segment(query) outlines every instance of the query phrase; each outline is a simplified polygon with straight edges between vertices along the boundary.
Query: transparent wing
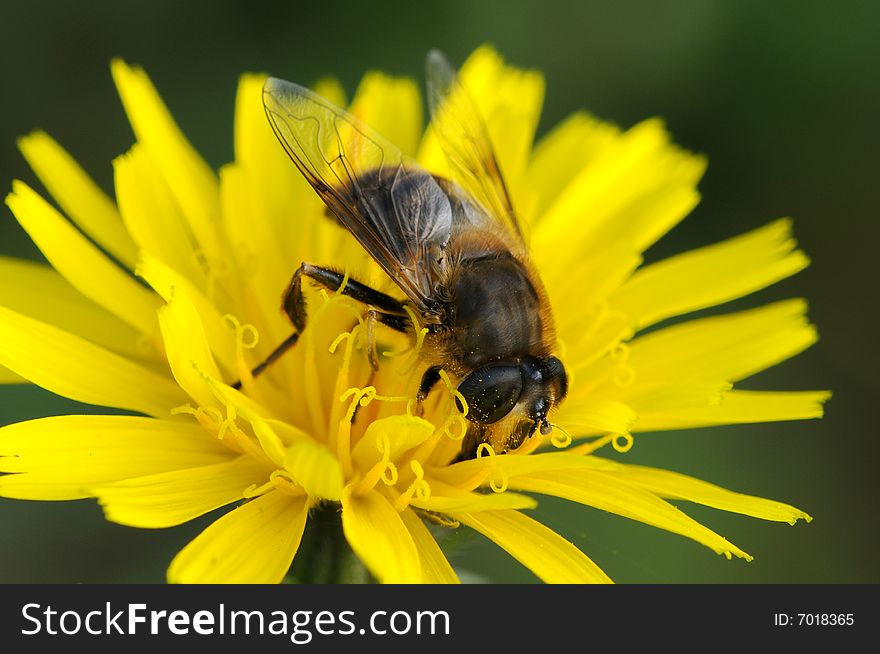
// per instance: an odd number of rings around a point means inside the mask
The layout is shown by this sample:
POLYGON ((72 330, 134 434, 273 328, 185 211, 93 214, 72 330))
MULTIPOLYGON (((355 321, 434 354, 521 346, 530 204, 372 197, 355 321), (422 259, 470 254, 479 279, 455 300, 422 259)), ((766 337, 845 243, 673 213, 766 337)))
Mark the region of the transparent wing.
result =
POLYGON ((453 216, 449 199, 432 176, 403 154, 396 147, 352 116, 306 88, 283 80, 269 77, 263 88, 263 104, 272 128, 296 166, 334 214, 416 305, 426 312, 432 311, 434 290, 442 274, 442 251, 450 237, 453 216))
POLYGON ((431 50, 427 56, 426 69, 428 99, 432 118, 432 126, 448 162, 453 180, 484 207, 497 227, 514 236, 519 244, 524 244, 524 236, 515 212, 485 125, 474 102, 460 82, 456 73, 443 54, 437 50, 431 50))

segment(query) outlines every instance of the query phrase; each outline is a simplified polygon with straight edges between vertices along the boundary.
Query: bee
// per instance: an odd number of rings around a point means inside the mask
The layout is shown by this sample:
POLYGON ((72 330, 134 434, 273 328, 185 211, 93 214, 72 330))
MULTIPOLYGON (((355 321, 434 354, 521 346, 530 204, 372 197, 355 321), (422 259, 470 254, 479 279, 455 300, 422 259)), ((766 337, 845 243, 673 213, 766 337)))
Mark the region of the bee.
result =
POLYGON ((399 332, 414 334, 410 310, 427 330, 419 357, 426 367, 417 392, 418 410, 445 370, 466 402, 467 431, 459 459, 473 458, 482 442, 499 454, 515 448, 537 432, 546 435, 553 431, 547 415, 566 397, 568 380, 562 361, 553 354, 556 334, 546 292, 528 253, 526 243, 485 126, 474 105, 445 56, 434 49, 427 57, 427 83, 432 127, 448 163, 449 178, 431 174, 380 135, 343 110, 300 85, 270 77, 263 86, 263 104, 271 127, 292 161, 325 204, 330 214, 345 227, 399 288, 406 299, 392 297, 329 268, 303 262, 283 294, 282 304, 296 331, 253 371, 256 375, 296 342, 307 321, 303 279, 342 293, 367 306, 370 319, 399 332))

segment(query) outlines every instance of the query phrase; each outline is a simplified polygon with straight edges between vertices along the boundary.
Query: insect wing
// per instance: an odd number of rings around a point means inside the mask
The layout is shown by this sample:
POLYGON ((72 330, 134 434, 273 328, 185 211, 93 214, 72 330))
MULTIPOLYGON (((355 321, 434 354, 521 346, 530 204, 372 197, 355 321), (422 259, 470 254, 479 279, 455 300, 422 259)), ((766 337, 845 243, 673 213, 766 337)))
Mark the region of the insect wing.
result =
POLYGON ((428 99, 432 118, 431 128, 437 137, 449 165, 452 179, 487 210, 490 219, 504 232, 514 235, 517 242, 524 245, 523 232, 517 218, 485 125, 474 102, 460 82, 456 73, 443 54, 433 49, 427 56, 426 69, 428 99))
POLYGON ((449 240, 452 222, 452 210, 448 198, 433 177, 389 142, 352 116, 306 88, 275 78, 268 78, 263 89, 264 108, 273 130, 296 166, 334 214, 416 305, 424 311, 430 310, 436 281, 441 273, 439 269, 440 252, 449 240))

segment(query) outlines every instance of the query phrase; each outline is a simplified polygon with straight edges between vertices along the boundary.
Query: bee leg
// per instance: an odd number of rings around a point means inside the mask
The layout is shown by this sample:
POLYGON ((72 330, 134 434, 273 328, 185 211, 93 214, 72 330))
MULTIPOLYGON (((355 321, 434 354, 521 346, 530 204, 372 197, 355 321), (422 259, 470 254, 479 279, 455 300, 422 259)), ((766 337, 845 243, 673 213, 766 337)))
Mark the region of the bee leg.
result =
MULTIPOLYGON (((266 370, 272 364, 283 355, 286 351, 294 346, 298 340, 299 336, 299 332, 295 332, 288 337, 278 346, 273 350, 265 360, 254 368, 251 372, 252 377, 256 377, 266 370)), ((234 388, 239 390, 242 385, 240 380, 230 385, 234 388)))
MULTIPOLYGON (((295 345, 301 333, 305 328, 307 319, 306 305, 302 290, 302 277, 305 276, 331 291, 337 291, 358 301, 378 308, 377 320, 401 332, 406 332, 410 322, 401 302, 362 283, 349 278, 344 287, 340 288, 345 280, 345 275, 335 271, 303 262, 296 271, 282 297, 282 308, 297 330, 275 348, 266 359, 252 370, 252 376, 257 377, 288 350, 295 345)), ((231 385, 237 389, 241 389, 241 381, 237 381, 231 385)))
POLYGON ((416 396, 415 415, 421 417, 424 412, 423 403, 432 389, 440 379, 440 374, 441 366, 435 365, 428 368, 423 375, 416 396))
POLYGON ((378 362, 375 352, 373 336, 374 323, 378 321, 398 331, 405 333, 412 325, 400 301, 346 276, 338 272, 309 264, 304 262, 295 273, 282 299, 283 309, 300 334, 306 326, 306 304, 302 289, 302 277, 306 276, 329 290, 337 291, 371 307, 367 316, 368 344, 371 367, 378 370, 378 362))
POLYGON ((282 307, 298 332, 302 332, 306 325, 306 304, 302 289, 302 277, 307 277, 327 289, 333 291, 337 291, 362 303, 374 307, 382 312, 406 317, 402 302, 353 279, 349 278, 339 272, 306 263, 302 263, 295 273, 282 297, 282 307))

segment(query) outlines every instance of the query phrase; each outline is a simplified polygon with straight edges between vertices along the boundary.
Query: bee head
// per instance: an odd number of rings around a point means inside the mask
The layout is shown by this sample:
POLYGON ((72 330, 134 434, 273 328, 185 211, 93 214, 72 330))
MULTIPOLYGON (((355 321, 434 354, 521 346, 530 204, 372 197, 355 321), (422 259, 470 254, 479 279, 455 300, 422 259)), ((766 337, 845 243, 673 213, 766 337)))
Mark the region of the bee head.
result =
MULTIPOLYGON (((467 419, 474 424, 475 433, 501 421, 515 419, 507 428, 511 430, 503 442, 503 450, 514 448, 539 431, 543 436, 551 433, 553 428, 549 422, 548 415, 552 408, 562 401, 567 392, 567 376, 560 360, 553 356, 545 358, 527 357, 513 361, 498 361, 487 364, 471 372, 458 384, 458 391, 467 403, 467 419)), ((465 407, 458 401, 460 411, 465 407)))

